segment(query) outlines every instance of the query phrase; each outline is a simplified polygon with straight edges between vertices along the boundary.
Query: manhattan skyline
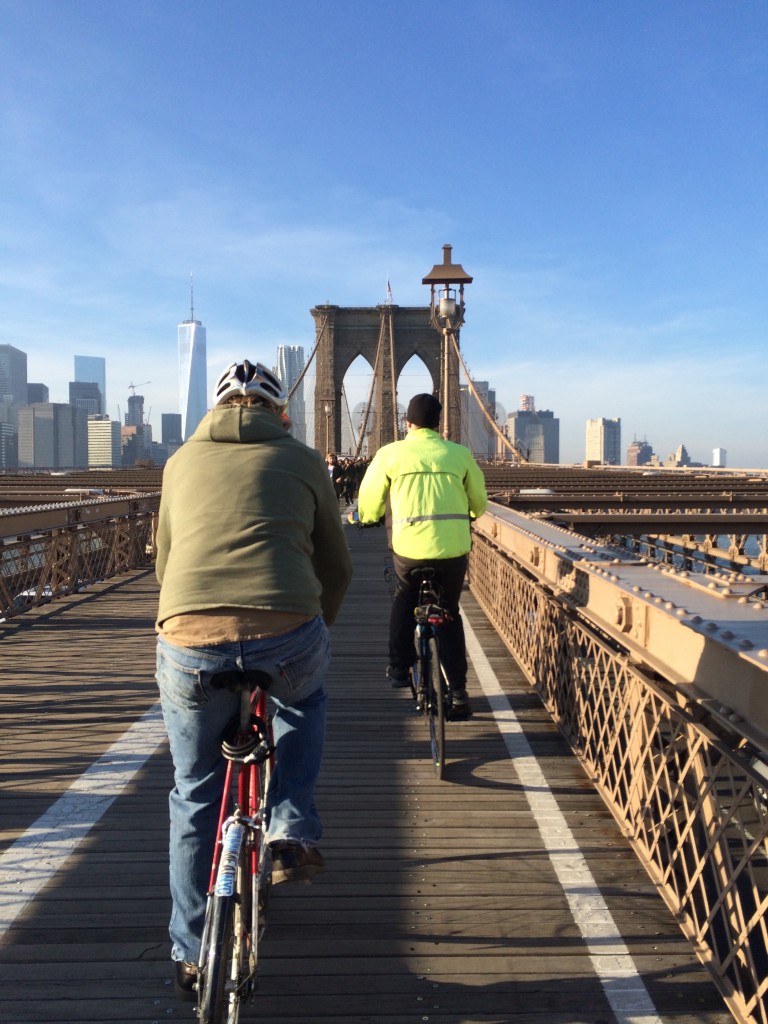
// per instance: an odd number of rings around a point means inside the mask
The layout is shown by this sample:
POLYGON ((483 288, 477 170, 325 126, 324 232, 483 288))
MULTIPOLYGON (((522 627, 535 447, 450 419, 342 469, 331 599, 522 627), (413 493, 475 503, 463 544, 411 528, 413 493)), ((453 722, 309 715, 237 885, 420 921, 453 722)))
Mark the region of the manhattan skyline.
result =
MULTIPOLYGON (((386 301, 388 281, 396 305, 427 305, 422 280, 447 242, 471 276, 461 346, 473 377, 488 381, 508 414, 525 393, 560 418, 561 463, 582 461, 586 420, 621 417, 624 440, 646 436, 662 459, 683 442, 694 460, 707 463, 715 447, 727 448, 729 466, 768 467, 768 419, 761 378, 768 328, 768 201, 768 6, 758 0, 723 6, 687 0, 641 6, 598 0, 393 1, 375 7, 346 0, 324 5, 295 0, 213 6, 197 0, 106 5, 96 0, 0 0, 4 29, 0 44, 6 87, 0 109, 0 342, 27 352, 29 380, 49 382, 52 401, 65 402, 74 354, 106 357, 110 417, 125 400, 130 382, 143 381, 156 437, 162 412, 178 412, 176 326, 194 271, 197 308, 208 329, 208 381, 235 358, 273 362, 279 345, 313 347, 313 305, 369 306, 386 301), (334 39, 334 61, 327 61, 327 39, 334 39)), ((424 375, 401 382, 401 392, 423 390, 424 375)))

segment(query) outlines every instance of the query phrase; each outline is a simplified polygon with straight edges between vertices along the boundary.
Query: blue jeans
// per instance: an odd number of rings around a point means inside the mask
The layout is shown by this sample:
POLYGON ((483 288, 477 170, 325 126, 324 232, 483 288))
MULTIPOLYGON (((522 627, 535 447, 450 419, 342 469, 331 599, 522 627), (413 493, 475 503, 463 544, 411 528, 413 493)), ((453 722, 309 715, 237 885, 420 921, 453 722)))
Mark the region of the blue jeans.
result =
POLYGON ((174 787, 170 795, 170 886, 173 906, 170 927, 173 959, 197 963, 226 763, 221 754, 221 737, 240 710, 240 694, 209 686, 212 675, 227 670, 262 670, 273 678, 269 690, 276 750, 276 762, 267 799, 268 842, 287 838, 312 846, 322 837, 322 825, 314 803, 314 792, 323 754, 326 701, 325 678, 330 659, 330 637, 324 621, 319 616, 284 635, 263 639, 191 648, 174 646, 158 637, 156 674, 174 767, 174 787))

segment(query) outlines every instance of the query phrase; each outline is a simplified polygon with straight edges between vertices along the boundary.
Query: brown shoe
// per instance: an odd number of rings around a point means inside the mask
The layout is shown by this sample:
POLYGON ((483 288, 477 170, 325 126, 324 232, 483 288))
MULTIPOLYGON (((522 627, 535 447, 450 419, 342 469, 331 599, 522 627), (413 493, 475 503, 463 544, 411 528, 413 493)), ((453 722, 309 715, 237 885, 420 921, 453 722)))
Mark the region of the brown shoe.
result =
POLYGON ((284 882, 302 882, 309 883, 315 875, 325 870, 325 862, 317 847, 305 847, 297 842, 278 842, 272 846, 272 884, 278 884, 284 882))
POLYGON ((198 968, 196 964, 192 964, 180 961, 175 961, 175 973, 174 986, 177 997, 181 1000, 187 1002, 197 1002, 197 980, 198 968))

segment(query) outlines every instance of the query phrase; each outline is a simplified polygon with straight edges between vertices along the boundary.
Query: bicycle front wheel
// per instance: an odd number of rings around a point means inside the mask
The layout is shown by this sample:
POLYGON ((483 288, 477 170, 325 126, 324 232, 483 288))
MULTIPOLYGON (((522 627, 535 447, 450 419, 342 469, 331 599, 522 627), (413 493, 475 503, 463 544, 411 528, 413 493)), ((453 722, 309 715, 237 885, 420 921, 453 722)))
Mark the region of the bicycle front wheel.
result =
POLYGON ((214 890, 208 901, 198 975, 198 1015, 200 1024, 237 1024, 242 993, 242 978, 248 963, 248 944, 242 896, 248 873, 246 841, 246 826, 237 823, 230 826, 225 837, 225 846, 214 890))
POLYGON ((428 700, 430 739, 433 762, 438 779, 442 779, 445 765, 445 719, 446 713, 442 675, 439 657, 439 651, 436 638, 432 636, 428 639, 429 669, 427 682, 429 698, 428 700))

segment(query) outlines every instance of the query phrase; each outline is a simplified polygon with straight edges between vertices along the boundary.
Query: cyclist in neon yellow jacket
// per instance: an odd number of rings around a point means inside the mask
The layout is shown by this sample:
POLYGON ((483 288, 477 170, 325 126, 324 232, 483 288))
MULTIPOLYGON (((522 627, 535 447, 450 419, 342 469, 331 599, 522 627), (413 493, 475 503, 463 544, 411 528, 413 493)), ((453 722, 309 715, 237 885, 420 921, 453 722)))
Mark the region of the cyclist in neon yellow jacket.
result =
POLYGON ((379 449, 361 482, 358 497, 358 517, 363 524, 378 522, 384 514, 388 498, 391 510, 392 545, 397 582, 390 620, 388 676, 395 687, 408 686, 409 667, 415 662, 413 611, 418 601, 420 571, 426 567, 434 569, 442 604, 451 612, 452 620, 440 628, 441 655, 451 690, 451 718, 468 718, 472 711, 466 691, 467 664, 463 628, 459 612, 459 602, 471 544, 471 519, 482 515, 488 504, 483 474, 467 447, 442 439, 437 432, 442 405, 432 394, 418 394, 410 401, 406 415, 408 431, 406 438, 379 449))

